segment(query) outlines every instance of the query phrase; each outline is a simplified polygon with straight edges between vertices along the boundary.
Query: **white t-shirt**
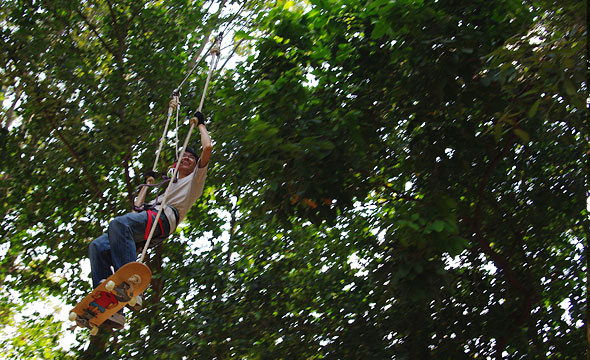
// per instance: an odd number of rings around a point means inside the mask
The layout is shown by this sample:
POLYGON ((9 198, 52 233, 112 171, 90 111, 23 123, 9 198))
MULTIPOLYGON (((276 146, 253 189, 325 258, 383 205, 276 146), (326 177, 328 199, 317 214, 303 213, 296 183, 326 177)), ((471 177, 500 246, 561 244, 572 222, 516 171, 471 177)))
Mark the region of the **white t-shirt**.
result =
MULTIPOLYGON (((198 160, 197 165, 194 171, 189 175, 179 179, 171 184, 169 190, 165 207, 163 211, 168 219, 170 226, 170 234, 174 231, 179 223, 183 221, 191 207, 202 194, 207 172, 208 164, 202 168, 198 168, 198 160), (173 206, 178 212, 179 218, 178 223, 176 223, 176 217, 173 210, 168 207, 173 206)), ((164 198, 164 193, 150 203, 152 204, 161 204, 164 198)), ((160 208, 155 205, 155 209, 160 208)))

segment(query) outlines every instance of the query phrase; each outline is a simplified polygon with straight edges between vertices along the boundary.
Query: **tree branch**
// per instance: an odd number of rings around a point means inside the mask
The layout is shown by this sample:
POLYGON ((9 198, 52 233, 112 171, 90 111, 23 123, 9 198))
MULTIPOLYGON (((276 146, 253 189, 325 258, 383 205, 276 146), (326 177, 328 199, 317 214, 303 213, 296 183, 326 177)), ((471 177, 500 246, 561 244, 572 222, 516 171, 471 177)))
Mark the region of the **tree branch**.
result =
MULTIPOLYGON (((59 138, 66 147, 70 153, 81 168, 83 174, 87 179, 94 192, 94 197, 97 197, 102 200, 102 195, 100 189, 98 185, 90 175, 89 171, 74 149, 63 134, 62 134, 53 118, 56 114, 49 114, 48 110, 47 119, 52 128, 57 134, 59 138)), ((40 97, 35 97, 35 100, 40 108, 43 109, 44 107, 39 98, 40 97)))
MULTIPOLYGON (((141 5, 140 6, 136 6, 138 7, 134 9, 136 11, 132 11, 130 18, 126 21, 126 28, 129 28, 130 25, 137 15, 139 15, 139 14, 143 8, 141 5)), ((136 4, 136 2, 132 2, 132 4, 136 4)))
POLYGON ((97 37, 99 41, 108 52, 112 55, 116 57, 116 54, 114 50, 110 48, 110 46, 103 40, 101 36, 96 29, 96 28, 82 12, 76 7, 75 11, 76 11, 81 18, 82 18, 89 28, 93 34, 97 37))
POLYGON ((114 9, 111 1, 107 0, 107 2, 109 10, 111 17, 113 29, 117 38, 118 48, 117 55, 116 57, 122 67, 122 57, 124 50, 124 39, 122 36, 114 9))
MULTIPOLYGON (((502 150, 488 165, 482 177, 478 191, 478 200, 474 214, 472 230, 472 234, 477 241, 479 247, 492 261, 497 268, 501 271, 509 285, 525 297, 524 302, 517 311, 515 324, 520 325, 527 321, 530 315, 533 305, 538 301, 539 297, 532 288, 526 286, 515 271, 507 258, 500 253, 493 250, 489 245, 482 233, 481 226, 481 218, 482 204, 484 200, 484 191, 490 176, 493 170, 510 149, 516 140, 516 136, 512 135, 502 150)), ((509 333, 497 339, 496 346, 496 358, 502 359, 502 353, 508 341, 509 333)))
POLYGON ((99 186, 89 174, 89 172, 82 160, 79 157, 73 148, 58 128, 54 121, 50 118, 48 118, 49 122, 52 126, 53 130, 55 131, 62 142, 66 147, 71 154, 82 169, 84 175, 87 179, 92 187, 94 192, 94 197, 102 198, 101 192, 99 186))
MULTIPOLYGON (((152 289, 152 293, 150 299, 150 311, 154 317, 158 312, 158 305, 161 299, 163 289, 164 285, 164 279, 160 276, 153 276, 151 281, 152 289)), ((150 258, 150 266, 154 275, 161 275, 163 270, 162 263, 163 244, 159 244, 161 245, 156 246, 154 250, 153 258, 150 258)))

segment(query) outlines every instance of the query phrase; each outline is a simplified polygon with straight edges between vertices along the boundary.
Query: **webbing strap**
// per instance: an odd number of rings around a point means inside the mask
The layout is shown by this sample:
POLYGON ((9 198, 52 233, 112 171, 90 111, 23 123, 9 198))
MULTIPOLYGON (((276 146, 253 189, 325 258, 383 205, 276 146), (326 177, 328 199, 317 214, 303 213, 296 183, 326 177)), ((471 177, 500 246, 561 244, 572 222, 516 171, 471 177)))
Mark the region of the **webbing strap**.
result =
MULTIPOLYGON (((157 214, 155 211, 151 210, 147 210, 148 221, 145 232, 144 239, 145 240, 147 241, 150 235, 150 231, 152 226, 152 221, 153 223, 152 216, 153 216, 157 214)), ((161 217, 158 217, 158 221, 161 231, 162 236, 164 235, 164 231, 161 217)))

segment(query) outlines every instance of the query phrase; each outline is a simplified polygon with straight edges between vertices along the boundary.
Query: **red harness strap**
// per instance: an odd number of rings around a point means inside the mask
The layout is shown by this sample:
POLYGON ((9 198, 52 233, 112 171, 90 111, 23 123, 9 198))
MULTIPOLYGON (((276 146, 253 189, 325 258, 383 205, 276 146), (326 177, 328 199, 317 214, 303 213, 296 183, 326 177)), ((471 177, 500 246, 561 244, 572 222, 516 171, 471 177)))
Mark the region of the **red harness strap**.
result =
MULTIPOLYGON (((147 210, 148 220, 148 221, 145 232, 144 239, 145 240, 147 241, 149 234, 151 230, 153 219, 152 221, 152 216, 156 216, 157 214, 158 213, 152 210, 147 210)), ((161 217, 159 217, 158 220, 162 236, 164 235, 164 232, 161 217)))

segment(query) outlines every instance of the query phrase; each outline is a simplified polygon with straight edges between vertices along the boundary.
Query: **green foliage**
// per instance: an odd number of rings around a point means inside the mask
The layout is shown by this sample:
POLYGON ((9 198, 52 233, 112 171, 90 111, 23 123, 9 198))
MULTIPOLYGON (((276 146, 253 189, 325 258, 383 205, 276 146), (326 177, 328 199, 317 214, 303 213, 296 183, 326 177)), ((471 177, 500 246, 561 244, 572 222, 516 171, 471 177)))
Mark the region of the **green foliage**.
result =
MULTIPOLYGON (((398 359, 527 358, 578 358, 583 352, 587 247, 590 226, 586 203, 589 189, 586 42, 585 2, 513 1, 314 1, 280 3, 248 2, 239 16, 214 17, 206 10, 210 3, 176 1, 75 4, 68 2, 11 2, 2 7, 1 95, 10 102, 20 96, 10 128, 9 105, 5 105, 0 136, 1 246, 0 286, 18 291, 24 301, 48 292, 73 304, 89 286, 80 277, 80 260, 86 256, 88 242, 102 232, 109 218, 126 210, 143 164, 151 164, 169 94, 184 76, 187 63, 209 31, 231 20, 240 25, 234 37, 245 60, 217 75, 204 108, 215 145, 204 195, 190 212, 184 227, 151 256, 155 275, 145 309, 103 349, 84 352, 86 335, 81 333, 72 353, 100 358, 307 359, 394 358, 398 359)), ((188 83, 183 108, 194 108, 206 73, 203 66, 188 83)), ((14 300, 7 296, 1 299, 2 324, 9 324, 14 300)), ((40 347, 13 344, 11 349, 26 357, 40 347)), ((41 319, 31 321, 24 333, 49 326, 41 319)))
POLYGON ((12 323, 10 324, 13 328, 10 334, 3 334, 3 339, 0 343, 0 354, 3 358, 18 359, 69 359, 74 357, 65 353, 60 347, 59 341, 63 333, 61 329, 61 322, 54 320, 53 316, 41 316, 37 311, 16 324, 12 323))

